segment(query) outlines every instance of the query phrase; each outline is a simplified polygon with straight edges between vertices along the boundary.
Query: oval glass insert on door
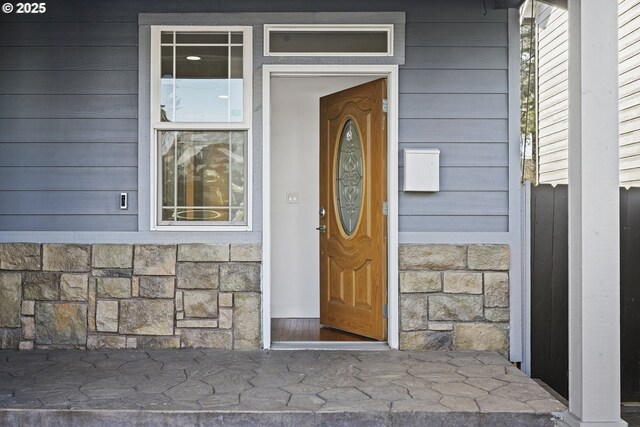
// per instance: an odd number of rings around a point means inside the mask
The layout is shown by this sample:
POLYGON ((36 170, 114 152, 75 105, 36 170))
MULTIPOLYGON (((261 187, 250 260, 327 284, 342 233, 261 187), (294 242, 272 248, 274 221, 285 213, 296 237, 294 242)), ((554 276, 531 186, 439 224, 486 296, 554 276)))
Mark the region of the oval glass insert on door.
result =
POLYGON ((362 207, 363 179, 363 155, 360 136, 357 127, 353 121, 350 119, 346 121, 341 134, 336 165, 337 206, 342 226, 345 233, 350 236, 355 232, 362 207))

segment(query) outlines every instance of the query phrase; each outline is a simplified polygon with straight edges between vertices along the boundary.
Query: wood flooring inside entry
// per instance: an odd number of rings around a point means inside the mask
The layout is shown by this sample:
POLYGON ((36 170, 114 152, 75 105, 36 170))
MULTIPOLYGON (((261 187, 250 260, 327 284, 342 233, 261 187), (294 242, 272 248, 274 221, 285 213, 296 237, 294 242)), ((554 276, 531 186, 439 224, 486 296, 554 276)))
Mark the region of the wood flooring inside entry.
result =
POLYGON ((375 341, 373 339, 338 330, 321 325, 318 318, 275 318, 271 320, 271 335, 272 341, 375 341))

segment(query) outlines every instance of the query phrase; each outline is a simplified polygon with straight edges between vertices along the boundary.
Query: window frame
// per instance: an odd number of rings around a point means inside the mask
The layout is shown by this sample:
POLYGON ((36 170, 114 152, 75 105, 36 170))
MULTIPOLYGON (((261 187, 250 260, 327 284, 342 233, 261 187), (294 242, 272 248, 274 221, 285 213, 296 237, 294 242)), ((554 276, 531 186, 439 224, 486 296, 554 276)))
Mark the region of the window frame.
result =
POLYGON ((252 231, 253 166, 252 129, 253 116, 252 112, 253 66, 252 56, 253 48, 253 26, 203 26, 181 25, 152 25, 150 39, 150 109, 149 113, 150 129, 150 211, 150 230, 155 231, 252 231), (208 221, 187 221, 169 224, 162 224, 161 217, 160 177, 159 166, 161 160, 158 156, 158 136, 160 131, 242 131, 247 132, 245 156, 245 216, 246 224, 239 225, 229 224, 218 224, 208 221), (161 65, 161 31, 208 32, 243 32, 243 122, 161 122, 160 117, 161 65))
POLYGON ((277 57, 338 57, 394 57, 394 24, 264 24, 264 50, 263 54, 266 58, 270 56, 277 57), (335 31, 354 32, 369 32, 374 31, 387 33, 387 51, 385 52, 312 52, 271 52, 270 47, 270 33, 273 31, 318 32, 331 32, 335 31))

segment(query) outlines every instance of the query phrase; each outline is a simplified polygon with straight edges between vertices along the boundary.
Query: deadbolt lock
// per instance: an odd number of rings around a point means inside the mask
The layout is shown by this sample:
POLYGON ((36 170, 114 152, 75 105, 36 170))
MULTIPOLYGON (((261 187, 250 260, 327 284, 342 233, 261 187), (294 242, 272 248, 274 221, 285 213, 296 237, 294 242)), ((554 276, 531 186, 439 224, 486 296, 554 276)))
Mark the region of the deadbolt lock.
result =
POLYGON ((326 211, 324 207, 321 207, 319 211, 319 215, 320 219, 323 219, 326 215, 326 211))

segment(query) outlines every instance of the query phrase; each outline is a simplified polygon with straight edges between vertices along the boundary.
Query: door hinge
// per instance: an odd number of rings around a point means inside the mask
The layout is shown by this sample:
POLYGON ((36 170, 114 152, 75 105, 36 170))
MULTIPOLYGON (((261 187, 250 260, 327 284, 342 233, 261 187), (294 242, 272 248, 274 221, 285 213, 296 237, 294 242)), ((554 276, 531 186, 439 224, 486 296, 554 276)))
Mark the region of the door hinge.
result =
POLYGON ((388 214, 388 204, 385 200, 382 205, 382 212, 384 216, 387 216, 388 214))
POLYGON ((386 319, 387 319, 388 315, 388 308, 387 304, 384 304, 383 307, 383 318, 386 319))
POLYGON ((388 111, 388 99, 383 99, 382 102, 382 108, 383 112, 387 113, 388 111))

